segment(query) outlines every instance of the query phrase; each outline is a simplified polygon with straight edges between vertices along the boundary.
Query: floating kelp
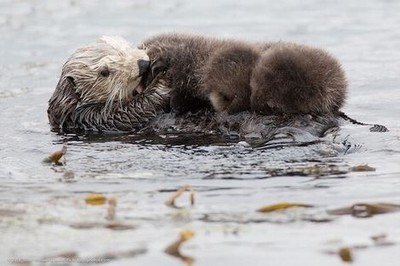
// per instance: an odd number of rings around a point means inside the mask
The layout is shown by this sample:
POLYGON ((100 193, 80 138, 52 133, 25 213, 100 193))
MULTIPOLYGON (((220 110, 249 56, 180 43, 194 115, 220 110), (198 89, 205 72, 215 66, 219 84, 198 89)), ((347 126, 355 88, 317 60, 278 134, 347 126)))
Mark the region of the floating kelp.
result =
POLYGON ((376 168, 368 166, 368 164, 363 164, 361 165, 357 165, 350 168, 350 171, 355 172, 361 172, 372 171, 376 171, 376 168))
POLYGON ((354 245, 348 245, 334 249, 325 251, 325 253, 332 255, 336 255, 340 257, 340 259, 344 262, 350 263, 354 262, 354 252, 364 250, 370 249, 371 248, 389 246, 397 245, 398 243, 388 240, 386 234, 381 234, 377 235, 374 235, 369 238, 373 242, 369 241, 365 243, 362 243, 354 245))
POLYGON ((89 205, 102 205, 106 203, 106 198, 105 196, 101 194, 94 193, 92 194, 88 194, 85 199, 86 204, 89 205))
POLYGON ((78 259, 79 262, 83 264, 93 264, 106 263, 115 260, 131 258, 147 253, 147 249, 143 248, 136 248, 138 249, 133 249, 125 251, 118 251, 110 252, 102 254, 98 254, 94 256, 86 258, 85 257, 81 258, 78 259))
POLYGON ((183 192, 189 192, 189 196, 190 206, 193 206, 195 203, 195 195, 193 190, 191 186, 190 185, 186 185, 181 187, 177 190, 177 191, 171 194, 166 201, 165 204, 170 207, 175 208, 183 208, 176 205, 175 200, 183 194, 185 193, 183 192))
POLYGON ((387 203, 375 203, 371 204, 367 203, 357 203, 349 207, 339 208, 338 209, 328 210, 328 214, 335 215, 351 215, 354 217, 360 218, 364 218, 373 216, 377 214, 381 214, 395 212, 400 211, 400 205, 387 203))
POLYGON ((262 212, 264 207, 256 211, 250 212, 246 211, 236 212, 222 212, 208 213, 201 217, 200 220, 208 223, 216 223, 229 224, 234 223, 238 224, 261 223, 283 224, 294 223, 301 221, 305 221, 315 223, 325 223, 330 222, 337 217, 328 214, 321 207, 303 204, 301 205, 292 203, 294 204, 292 206, 284 204, 269 205, 264 208, 266 212, 262 212))
POLYGON ((56 165, 62 165, 62 162, 61 164, 60 159, 66 154, 67 150, 67 146, 65 145, 64 145, 63 146, 61 149, 54 152, 49 156, 43 160, 43 162, 48 163, 54 163, 56 165))
POLYGON ((117 260, 121 259, 132 258, 146 253, 148 249, 140 248, 132 249, 124 251, 116 251, 104 253, 97 254, 90 257, 83 257, 79 256, 78 252, 74 251, 70 251, 54 255, 48 256, 42 258, 37 261, 25 261, 25 264, 13 264, 14 266, 21 265, 40 265, 35 263, 38 262, 42 265, 49 263, 49 265, 81 265, 96 264, 107 263, 113 260, 117 260))
POLYGON ((194 232, 191 230, 185 230, 181 231, 178 239, 168 246, 167 247, 164 251, 166 253, 172 256, 179 258, 183 261, 188 265, 192 265, 194 263, 194 259, 192 257, 186 256, 181 254, 180 249, 181 245, 185 242, 189 240, 194 237, 194 232))
POLYGON ((288 209, 289 208, 298 208, 300 207, 305 208, 309 208, 314 206, 312 205, 299 203, 295 203, 283 202, 284 203, 280 203, 269 205, 264 206, 257 210, 257 212, 263 212, 263 213, 279 211, 288 209))
POLYGON ((114 222, 87 222, 73 223, 69 225, 71 228, 78 229, 88 229, 101 228, 105 228, 113 230, 132 230, 137 228, 136 226, 127 224, 123 224, 118 222, 112 221, 114 222))
POLYGON ((273 169, 273 173, 271 170, 271 176, 278 176, 282 176, 286 175, 291 176, 306 176, 323 177, 327 176, 331 177, 336 176, 342 176, 350 172, 359 172, 372 171, 376 171, 376 168, 368 166, 368 164, 357 165, 351 167, 347 165, 343 165, 324 163, 317 163, 319 164, 308 165, 304 166, 304 165, 290 167, 286 169, 273 169))
POLYGON ((74 223, 70 224, 70 227, 78 229, 104 228, 115 230, 127 230, 136 229, 136 226, 121 223, 115 220, 116 217, 117 199, 116 197, 107 197, 101 194, 97 193, 93 193, 87 195, 85 199, 86 204, 94 206, 107 204, 107 207, 105 219, 109 221, 105 222, 102 221, 98 222, 86 222, 74 223))
POLYGON ((353 262, 353 257, 351 249, 346 247, 345 247, 338 249, 338 254, 341 259, 343 262, 347 262, 349 263, 353 262))

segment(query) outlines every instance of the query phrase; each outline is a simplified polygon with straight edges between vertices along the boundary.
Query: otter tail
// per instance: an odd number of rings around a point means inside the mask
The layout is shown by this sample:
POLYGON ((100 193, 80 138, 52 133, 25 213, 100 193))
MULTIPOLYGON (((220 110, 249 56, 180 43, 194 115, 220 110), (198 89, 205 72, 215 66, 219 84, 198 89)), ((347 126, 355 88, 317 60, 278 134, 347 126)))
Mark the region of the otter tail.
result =
POLYGON ((387 132, 389 131, 387 127, 379 124, 372 124, 360 122, 350 117, 343 112, 342 111, 338 111, 338 115, 345 120, 346 120, 356 125, 358 125, 373 126, 368 129, 372 132, 387 132))

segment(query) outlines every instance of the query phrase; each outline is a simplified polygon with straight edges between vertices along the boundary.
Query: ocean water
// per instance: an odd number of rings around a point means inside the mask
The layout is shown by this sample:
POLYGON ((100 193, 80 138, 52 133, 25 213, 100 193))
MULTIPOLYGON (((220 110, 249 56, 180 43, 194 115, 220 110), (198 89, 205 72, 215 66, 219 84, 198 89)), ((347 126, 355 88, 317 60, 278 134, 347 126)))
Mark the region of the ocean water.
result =
POLYGON ((178 1, 100 1, 0 0, 0 265, 85 265, 93 261, 107 265, 186 265, 193 261, 191 265, 345 265, 337 253, 343 248, 350 248, 354 265, 397 265, 400 260, 400 213, 394 212, 360 218, 355 215, 333 215, 328 211, 361 203, 400 204, 400 15, 400 2, 392 0, 352 1, 285 0, 281 1, 178 1), (344 124, 339 132, 340 137, 359 147, 350 151, 328 150, 322 145, 261 150, 252 148, 245 143, 225 142, 220 139, 207 140, 205 136, 183 136, 183 142, 160 136, 163 141, 123 135, 119 136, 61 135, 51 132, 47 120, 47 103, 57 83, 63 63, 75 49, 104 35, 122 35, 134 44, 154 34, 167 31, 191 32, 223 37, 232 37, 250 40, 280 40, 301 42, 326 49, 341 60, 349 81, 349 95, 344 111, 357 120, 386 125, 390 132, 372 134, 366 127, 344 124), (84 202, 88 193, 98 193, 118 199, 115 220, 120 227, 112 227, 106 218, 108 205, 90 206, 84 202), (181 253, 187 260, 166 254, 164 249, 177 238, 182 230, 192 230, 195 236, 181 246, 181 253), (179 209, 166 206, 164 201, 182 185, 191 185, 195 196, 195 204, 191 207, 186 194, 178 200, 179 209), (295 208, 280 212, 260 213, 255 211, 263 206, 283 202, 292 202, 313 205, 313 208, 295 208), (44 159, 64 144, 68 147, 63 167, 42 163, 44 159), (364 172, 349 171, 350 167, 367 164, 377 170, 364 172))

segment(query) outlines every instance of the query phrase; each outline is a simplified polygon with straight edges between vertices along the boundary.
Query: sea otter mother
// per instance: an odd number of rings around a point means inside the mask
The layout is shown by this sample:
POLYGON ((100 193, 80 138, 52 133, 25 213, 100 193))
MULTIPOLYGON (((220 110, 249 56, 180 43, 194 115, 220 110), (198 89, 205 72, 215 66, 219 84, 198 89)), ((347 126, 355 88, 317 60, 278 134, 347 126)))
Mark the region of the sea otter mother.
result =
POLYGON ((173 88, 168 77, 168 71, 163 71, 164 75, 160 75, 155 78, 147 79, 150 74, 149 58, 145 51, 134 47, 122 38, 116 37, 104 37, 96 42, 76 50, 63 66, 61 76, 54 93, 49 101, 48 116, 51 127, 58 131, 82 130, 106 132, 133 132, 145 129, 149 129, 154 131, 171 130, 187 132, 228 133, 234 131, 243 137, 249 134, 258 133, 261 138, 271 138, 280 134, 294 135, 300 130, 311 136, 320 137, 327 129, 338 126, 338 120, 334 115, 315 116, 307 115, 275 116, 264 116, 246 112, 234 115, 221 114, 210 112, 204 112, 199 115, 176 116, 169 113, 170 107, 170 96, 173 88))

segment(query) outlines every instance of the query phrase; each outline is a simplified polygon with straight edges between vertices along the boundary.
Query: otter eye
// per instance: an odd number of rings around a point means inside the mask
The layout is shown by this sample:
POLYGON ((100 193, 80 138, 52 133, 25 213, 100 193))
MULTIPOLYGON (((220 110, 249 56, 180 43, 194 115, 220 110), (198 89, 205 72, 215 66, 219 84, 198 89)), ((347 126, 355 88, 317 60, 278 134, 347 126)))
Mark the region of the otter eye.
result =
POLYGON ((108 77, 110 74, 110 72, 108 68, 106 67, 104 67, 100 69, 99 74, 104 77, 108 77))

